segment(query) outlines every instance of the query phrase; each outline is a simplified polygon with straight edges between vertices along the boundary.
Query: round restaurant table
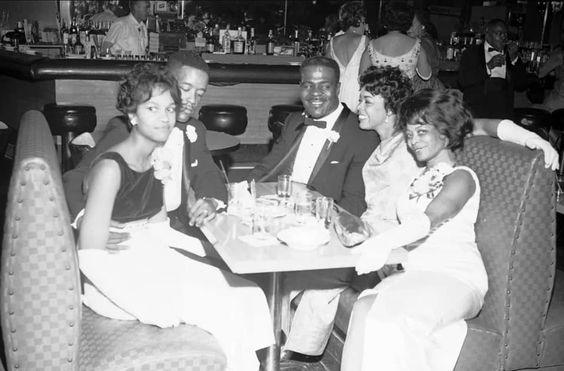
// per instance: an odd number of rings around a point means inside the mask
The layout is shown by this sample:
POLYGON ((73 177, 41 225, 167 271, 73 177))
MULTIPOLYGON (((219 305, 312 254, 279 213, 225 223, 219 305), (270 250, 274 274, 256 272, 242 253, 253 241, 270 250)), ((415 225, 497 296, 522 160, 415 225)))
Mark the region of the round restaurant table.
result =
POLYGON ((226 154, 234 151, 238 149, 240 145, 240 142, 238 138, 232 135, 222 132, 207 130, 206 134, 206 138, 207 146, 213 156, 217 156, 226 154))

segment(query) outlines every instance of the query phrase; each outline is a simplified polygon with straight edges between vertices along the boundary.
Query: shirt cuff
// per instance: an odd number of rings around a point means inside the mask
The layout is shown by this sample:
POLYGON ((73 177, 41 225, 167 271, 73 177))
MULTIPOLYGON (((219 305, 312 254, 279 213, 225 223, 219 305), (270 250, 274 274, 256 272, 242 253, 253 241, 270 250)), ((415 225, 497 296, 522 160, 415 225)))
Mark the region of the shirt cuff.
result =
POLYGON ((215 201, 216 205, 216 206, 215 210, 218 211, 226 208, 226 203, 221 200, 211 197, 204 197, 201 199, 206 200, 211 200, 215 201))

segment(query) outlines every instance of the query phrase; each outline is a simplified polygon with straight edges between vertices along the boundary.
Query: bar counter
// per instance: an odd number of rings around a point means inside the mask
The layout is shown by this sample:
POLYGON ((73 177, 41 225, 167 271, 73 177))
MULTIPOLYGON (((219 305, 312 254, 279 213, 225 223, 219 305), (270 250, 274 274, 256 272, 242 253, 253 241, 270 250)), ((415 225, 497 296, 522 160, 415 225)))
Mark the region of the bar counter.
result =
MULTIPOLYGON (((42 110, 44 104, 53 102, 62 103, 88 104, 96 107, 97 121, 96 132, 101 132, 110 118, 120 113, 115 108, 117 86, 122 76, 131 70, 132 66, 140 61, 122 60, 52 59, 39 56, 0 50, 0 82, 3 97, 0 101, 0 120, 17 129, 22 114, 29 109, 42 110)), ((247 107, 248 123, 246 132, 238 137, 243 144, 267 144, 271 136, 267 124, 270 107, 277 104, 294 104, 299 102, 299 64, 281 56, 279 65, 259 63, 217 63, 205 55, 204 59, 210 59, 210 85, 201 105, 218 103, 241 105, 247 107)), ((224 60, 228 56, 217 56, 224 60)))
MULTIPOLYGON (((3 97, 0 101, 0 120, 12 127, 17 128, 19 124, 19 118, 29 109, 43 110, 43 104, 55 102, 60 103, 87 104, 95 106, 97 117, 97 124, 95 132, 101 132, 110 118, 120 113, 115 109, 117 87, 122 76, 131 70, 132 66, 140 61, 127 60, 55 59, 0 50, 0 82, 3 97)), ((299 104, 299 66, 303 58, 299 57, 252 55, 224 55, 203 53, 203 57, 210 65, 210 84, 201 104, 232 104, 245 106, 247 110, 248 124, 246 131, 238 137, 242 144, 266 144, 272 136, 267 126, 270 107, 279 104, 299 104)), ((441 68, 440 78, 448 87, 456 87, 457 64, 446 62, 441 68)))

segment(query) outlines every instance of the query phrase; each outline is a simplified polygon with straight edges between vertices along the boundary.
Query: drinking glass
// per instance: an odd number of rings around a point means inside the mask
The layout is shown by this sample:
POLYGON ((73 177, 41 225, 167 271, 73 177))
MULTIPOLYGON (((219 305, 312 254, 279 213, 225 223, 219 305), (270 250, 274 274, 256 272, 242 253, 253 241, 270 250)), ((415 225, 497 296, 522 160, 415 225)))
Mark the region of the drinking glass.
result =
POLYGON ((289 198, 292 194, 292 183, 290 175, 279 175, 277 179, 277 195, 280 197, 285 198, 289 198))
POLYGON ((296 194, 294 202, 295 202, 294 206, 294 210, 296 218, 296 223, 305 223, 312 215, 312 205, 313 199, 311 193, 307 192, 301 192, 296 194))
POLYGON ((331 197, 318 197, 315 202, 315 216, 318 222, 326 228, 330 227, 332 221, 334 201, 331 197))

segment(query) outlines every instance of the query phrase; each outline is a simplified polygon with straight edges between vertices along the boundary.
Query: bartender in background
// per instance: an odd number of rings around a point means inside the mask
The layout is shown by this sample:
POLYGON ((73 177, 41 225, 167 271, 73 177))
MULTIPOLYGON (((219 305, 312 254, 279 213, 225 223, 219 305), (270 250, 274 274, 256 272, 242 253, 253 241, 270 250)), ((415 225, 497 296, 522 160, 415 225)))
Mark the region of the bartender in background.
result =
POLYGON ((147 30, 145 22, 149 14, 150 1, 133 1, 129 1, 130 13, 126 16, 118 18, 111 26, 102 44, 102 49, 105 53, 109 48, 110 54, 120 54, 145 55, 147 43, 147 30))

